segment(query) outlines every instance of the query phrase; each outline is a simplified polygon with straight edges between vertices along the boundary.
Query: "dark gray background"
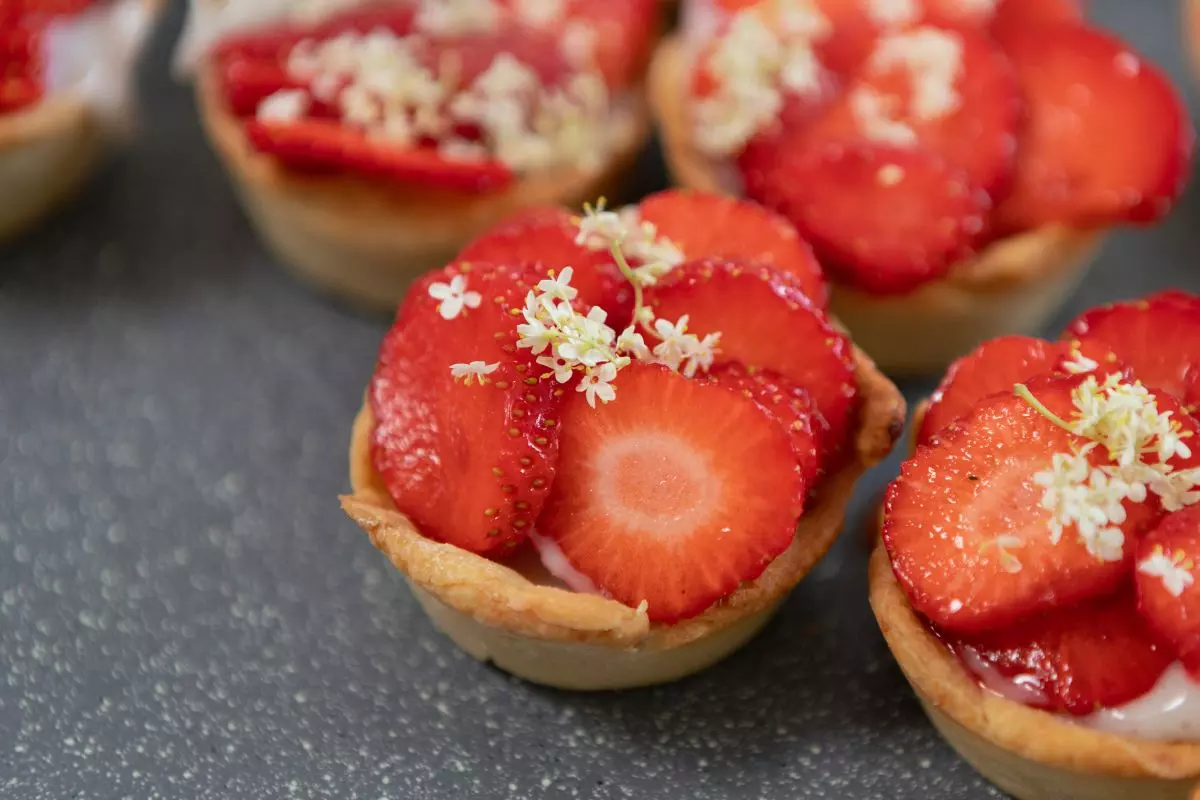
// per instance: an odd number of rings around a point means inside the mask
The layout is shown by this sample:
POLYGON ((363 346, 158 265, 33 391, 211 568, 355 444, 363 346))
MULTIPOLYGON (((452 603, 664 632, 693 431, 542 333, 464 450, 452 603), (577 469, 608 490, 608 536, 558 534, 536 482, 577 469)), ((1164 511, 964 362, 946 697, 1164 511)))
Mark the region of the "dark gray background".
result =
MULTIPOLYGON (((999 798, 930 729, 880 638, 866 602, 862 527, 869 502, 895 471, 894 459, 864 481, 844 539, 760 638, 727 662, 673 687, 606 695, 570 695, 530 686, 469 660, 432 629, 395 572, 339 510, 335 496, 345 488, 348 430, 387 321, 355 314, 289 280, 259 249, 198 129, 189 93, 167 75, 168 47, 178 26, 177 13, 157 39, 142 78, 146 109, 137 142, 65 213, 0 257, 0 796, 13 800, 81 798, 662 798, 999 798)), ((1152 231, 1119 233, 1060 322, 1093 303, 1170 286, 1200 287, 1195 263, 1197 198, 1192 192, 1169 222, 1152 231)), ((1159 60, 1198 98, 1187 77, 1175 1, 1096 1, 1094 15, 1159 60)), ((658 182, 657 159, 650 154, 643 168, 648 189, 658 182)), ((928 392, 928 384, 910 384, 910 399, 928 392)))

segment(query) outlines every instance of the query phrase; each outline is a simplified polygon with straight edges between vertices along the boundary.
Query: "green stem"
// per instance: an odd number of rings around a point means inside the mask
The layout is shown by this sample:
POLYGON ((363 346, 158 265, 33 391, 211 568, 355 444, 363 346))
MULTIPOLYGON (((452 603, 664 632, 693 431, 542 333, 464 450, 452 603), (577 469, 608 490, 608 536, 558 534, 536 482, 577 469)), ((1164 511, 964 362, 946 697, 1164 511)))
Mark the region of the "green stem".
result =
POLYGON ((1052 422, 1058 426, 1069 432, 1074 432, 1068 423, 1049 409, 1031 393, 1027 386, 1023 384, 1016 384, 1014 387, 1014 394, 1027 402, 1036 410, 1052 422))
POLYGON ((634 324, 641 327, 649 335, 658 338, 653 329, 642 321, 642 311, 644 307, 643 296, 643 287, 624 256, 619 243, 613 243, 610 249, 612 255, 620 272, 630 283, 633 287, 635 304, 634 313, 634 324))

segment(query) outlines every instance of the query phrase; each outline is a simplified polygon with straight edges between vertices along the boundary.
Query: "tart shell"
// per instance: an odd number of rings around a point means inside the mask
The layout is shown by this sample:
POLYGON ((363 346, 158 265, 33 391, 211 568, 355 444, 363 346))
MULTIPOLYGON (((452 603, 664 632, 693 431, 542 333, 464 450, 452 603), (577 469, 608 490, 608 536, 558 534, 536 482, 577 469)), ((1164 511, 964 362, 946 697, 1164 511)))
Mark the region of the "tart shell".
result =
POLYGON ((374 423, 370 406, 365 404, 355 421, 350 449, 352 495, 342 498, 343 507, 403 574, 432 621, 468 654, 533 682, 573 690, 621 689, 676 680, 707 667, 741 647, 763 627, 789 592, 826 553, 840 532, 848 502, 859 475, 886 457, 899 433, 906 413, 902 396, 861 352, 855 351, 861 413, 852 462, 827 479, 800 520, 793 544, 759 576, 698 616, 670 626, 651 622, 644 612, 604 597, 578 593, 535 581, 515 569, 452 546, 425 538, 394 506, 370 458, 369 442, 374 423))
POLYGON ((986 778, 1020 800, 1195 800, 1200 797, 1200 743, 1174 743, 1137 740, 1096 731, 992 694, 981 688, 950 650, 935 637, 915 613, 894 576, 886 550, 881 544, 872 555, 869 571, 870 602, 888 646, 935 727, 958 753, 986 778))
MULTIPOLYGON (((996 241, 970 260, 955 265, 945 277, 902 295, 873 295, 833 282, 831 289, 830 310, 852 334, 855 341, 890 375, 922 375, 942 371, 950 362, 988 339, 1007 333, 1036 334, 1082 280, 1103 236, 1103 231, 1080 231, 1061 226, 1051 226, 996 241)), ((711 161, 692 146, 684 86, 689 57, 679 36, 661 42, 648 73, 650 99, 661 129, 667 163, 677 183, 701 191, 729 193, 729 187, 711 161)))
POLYGON ((255 152, 245 136, 239 119, 224 106, 215 77, 210 68, 201 70, 196 85, 200 116, 210 140, 231 178, 243 206, 273 256, 304 279, 329 292, 366 307, 391 311, 398 305, 412 280, 422 273, 449 263, 469 240, 520 209, 535 206, 558 205, 577 206, 602 196, 619 197, 625 180, 650 132, 649 114, 640 95, 606 165, 598 171, 556 170, 520 179, 506 189, 480 194, 439 191, 423 187, 392 186, 350 176, 308 176, 287 169, 272 157, 255 152))

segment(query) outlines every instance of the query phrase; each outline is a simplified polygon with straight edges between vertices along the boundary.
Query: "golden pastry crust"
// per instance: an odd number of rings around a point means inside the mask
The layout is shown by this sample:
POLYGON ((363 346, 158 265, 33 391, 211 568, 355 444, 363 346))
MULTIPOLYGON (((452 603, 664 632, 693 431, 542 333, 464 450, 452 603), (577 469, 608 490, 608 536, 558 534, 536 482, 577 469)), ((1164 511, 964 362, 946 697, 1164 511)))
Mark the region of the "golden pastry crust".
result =
POLYGON ((370 307, 394 310, 415 276, 448 263, 470 239, 524 207, 551 205, 578 206, 601 196, 616 197, 650 133, 649 116, 639 92, 608 163, 596 172, 561 169, 522 178, 505 190, 475 194, 390 185, 357 177, 306 176, 285 168, 275 159, 255 152, 244 135, 240 121, 225 107, 210 67, 199 73, 196 88, 201 119, 213 146, 231 176, 244 207, 265 242, 279 261, 324 289, 370 307))
POLYGON ((1200 743, 1174 743, 1135 740, 1093 730, 994 695, 981 688, 956 658, 924 625, 912 608, 894 576, 886 550, 881 544, 872 555, 869 572, 871 605, 887 643, 910 684, 942 734, 985 777, 1022 800, 1057 800, 1068 797, 1083 800, 1113 800, 1136 797, 1140 800, 1184 800, 1200 788, 1200 743))
POLYGON ((794 543, 754 581, 748 582, 722 601, 700 615, 673 625, 651 623, 643 612, 608 599, 535 583, 519 572, 456 547, 424 538, 394 506, 370 460, 369 440, 373 422, 370 406, 365 404, 354 424, 350 452, 352 495, 342 498, 343 507, 416 588, 471 619, 515 637, 546 643, 588 643, 617 654, 622 652, 655 653, 683 649, 728 631, 731 638, 737 638, 733 629, 749 620, 757 631, 778 603, 827 551, 840 531, 846 507, 858 476, 887 456, 903 423, 905 410, 902 396, 860 351, 855 354, 862 409, 853 462, 828 479, 800 521, 794 543))
MULTIPOLYGON (((888 374, 925 374, 943 369, 955 358, 991 338, 1006 333, 1036 333, 1077 286, 1103 236, 1103 231, 1080 231, 1057 225, 995 241, 972 259, 955 265, 945 277, 904 295, 873 295, 834 283, 831 289, 830 309, 852 334, 855 340, 888 374)), ((668 165, 678 184, 698 190, 726 193, 730 190, 710 161, 692 145, 685 87, 689 56, 677 35, 661 42, 651 66, 648 81, 651 105, 660 126, 668 165)))

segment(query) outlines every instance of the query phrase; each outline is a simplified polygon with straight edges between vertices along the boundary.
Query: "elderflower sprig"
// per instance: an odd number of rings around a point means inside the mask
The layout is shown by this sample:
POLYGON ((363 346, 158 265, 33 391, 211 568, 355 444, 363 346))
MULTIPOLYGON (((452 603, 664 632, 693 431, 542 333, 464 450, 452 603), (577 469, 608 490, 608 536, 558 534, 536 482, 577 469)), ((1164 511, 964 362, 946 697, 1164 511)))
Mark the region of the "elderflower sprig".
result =
POLYGON ((1166 590, 1175 597, 1181 597, 1184 591, 1196 582, 1191 572, 1196 568, 1196 563, 1181 550, 1168 554, 1160 543, 1154 547, 1150 556, 1140 562, 1137 568, 1139 573, 1160 578, 1166 590))
POLYGON ((1170 459, 1190 457, 1192 451, 1184 441, 1189 435, 1169 411, 1159 411, 1156 398, 1138 382, 1131 383, 1115 372, 1102 381, 1089 374, 1071 393, 1073 408, 1070 420, 1061 418, 1036 398, 1025 385, 1016 385, 1014 392, 1055 425, 1090 441, 1068 453, 1054 453, 1050 467, 1033 475, 1033 482, 1044 489, 1039 505, 1050 512, 1050 542, 1059 544, 1066 529, 1072 527, 1090 554, 1099 561, 1118 561, 1123 558, 1125 537, 1119 526, 1126 521, 1125 502, 1143 503, 1151 493, 1158 496, 1165 510, 1174 511, 1200 501, 1200 469, 1175 470, 1170 459), (1098 449, 1111 463, 1094 464, 1098 449))

